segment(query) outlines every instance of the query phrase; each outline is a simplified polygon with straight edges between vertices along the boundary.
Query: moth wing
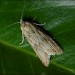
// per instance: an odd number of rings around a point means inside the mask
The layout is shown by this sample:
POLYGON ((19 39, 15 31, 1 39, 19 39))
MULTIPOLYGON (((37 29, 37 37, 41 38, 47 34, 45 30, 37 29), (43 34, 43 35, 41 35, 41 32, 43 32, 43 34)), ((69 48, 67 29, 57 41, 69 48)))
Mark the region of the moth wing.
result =
POLYGON ((51 53, 48 55, 55 55, 55 54, 59 55, 63 53, 62 49, 61 49, 57 43, 50 37, 47 36, 47 41, 50 46, 51 46, 51 50, 49 49, 48 48, 48 53, 51 53))
POLYGON ((51 56, 46 53, 45 51, 38 49, 37 50, 37 46, 39 49, 38 45, 34 47, 33 48, 36 54, 45 66, 48 67, 49 66, 50 58, 51 56))
MULTIPOLYGON (((42 43, 40 44, 44 44, 45 48, 45 53, 46 51, 48 55, 53 55, 57 54, 58 55, 63 53, 62 49, 61 49, 57 43, 48 35, 40 31, 38 32, 40 33, 42 37, 41 41, 43 39, 42 43), (46 43, 46 47, 45 45, 46 43)), ((43 50, 44 50, 44 49, 43 48, 43 50)))

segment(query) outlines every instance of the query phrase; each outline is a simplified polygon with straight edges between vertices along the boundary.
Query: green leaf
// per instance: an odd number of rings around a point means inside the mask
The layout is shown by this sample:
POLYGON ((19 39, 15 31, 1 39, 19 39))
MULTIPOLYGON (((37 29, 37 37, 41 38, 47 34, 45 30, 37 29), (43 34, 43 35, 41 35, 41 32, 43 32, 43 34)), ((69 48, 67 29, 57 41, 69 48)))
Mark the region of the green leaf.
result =
POLYGON ((9 0, 0 0, 0 74, 6 75, 11 74, 15 74, 20 75, 18 74, 34 75, 38 74, 39 75, 61 75, 65 74, 71 75, 75 75, 75 1, 68 1, 46 0, 9 0), (49 67, 47 68, 42 64, 38 57, 36 57, 36 55, 33 50, 29 44, 26 39, 23 45, 19 45, 19 44, 21 41, 21 35, 20 24, 14 24, 12 23, 19 22, 23 11, 23 7, 24 9, 23 17, 25 17, 27 21, 27 19, 33 20, 35 17, 35 21, 41 24, 46 22, 47 23, 43 26, 42 26, 45 31, 47 31, 50 36, 60 45, 63 50, 64 53, 60 55, 58 55, 52 56, 49 67), (25 8, 24 6, 25 4, 25 8))

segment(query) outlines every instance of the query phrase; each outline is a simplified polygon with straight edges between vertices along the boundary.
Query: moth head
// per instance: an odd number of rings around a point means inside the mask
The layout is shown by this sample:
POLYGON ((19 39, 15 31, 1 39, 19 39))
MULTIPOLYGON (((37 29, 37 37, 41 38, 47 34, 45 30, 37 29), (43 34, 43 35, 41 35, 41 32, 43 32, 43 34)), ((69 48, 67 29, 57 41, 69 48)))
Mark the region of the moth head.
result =
POLYGON ((26 26, 30 24, 26 21, 23 21, 21 18, 20 21, 21 27, 26 27, 26 26))

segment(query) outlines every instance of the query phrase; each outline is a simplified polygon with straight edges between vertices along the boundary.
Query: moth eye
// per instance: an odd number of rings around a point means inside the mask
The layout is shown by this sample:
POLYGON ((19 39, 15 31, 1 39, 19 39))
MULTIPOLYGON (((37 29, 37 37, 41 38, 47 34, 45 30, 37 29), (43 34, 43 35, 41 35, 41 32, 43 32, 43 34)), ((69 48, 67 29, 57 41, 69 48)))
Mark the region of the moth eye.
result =
POLYGON ((27 24, 23 23, 22 22, 21 27, 25 27, 26 25, 27 24))

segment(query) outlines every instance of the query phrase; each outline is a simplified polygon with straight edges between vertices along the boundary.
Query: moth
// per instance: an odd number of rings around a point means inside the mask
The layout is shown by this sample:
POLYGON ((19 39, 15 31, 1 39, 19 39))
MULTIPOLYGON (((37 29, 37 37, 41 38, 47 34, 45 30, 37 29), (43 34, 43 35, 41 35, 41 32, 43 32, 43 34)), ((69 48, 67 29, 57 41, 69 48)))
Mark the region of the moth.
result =
POLYGON ((22 35, 22 40, 21 45, 24 41, 24 37, 25 37, 33 49, 36 54, 44 65, 44 66, 48 67, 49 66, 50 58, 51 56, 57 54, 58 55, 63 53, 62 49, 59 47, 55 41, 53 41, 53 39, 42 30, 36 25, 37 24, 33 22, 23 21, 22 19, 20 20, 22 35))

